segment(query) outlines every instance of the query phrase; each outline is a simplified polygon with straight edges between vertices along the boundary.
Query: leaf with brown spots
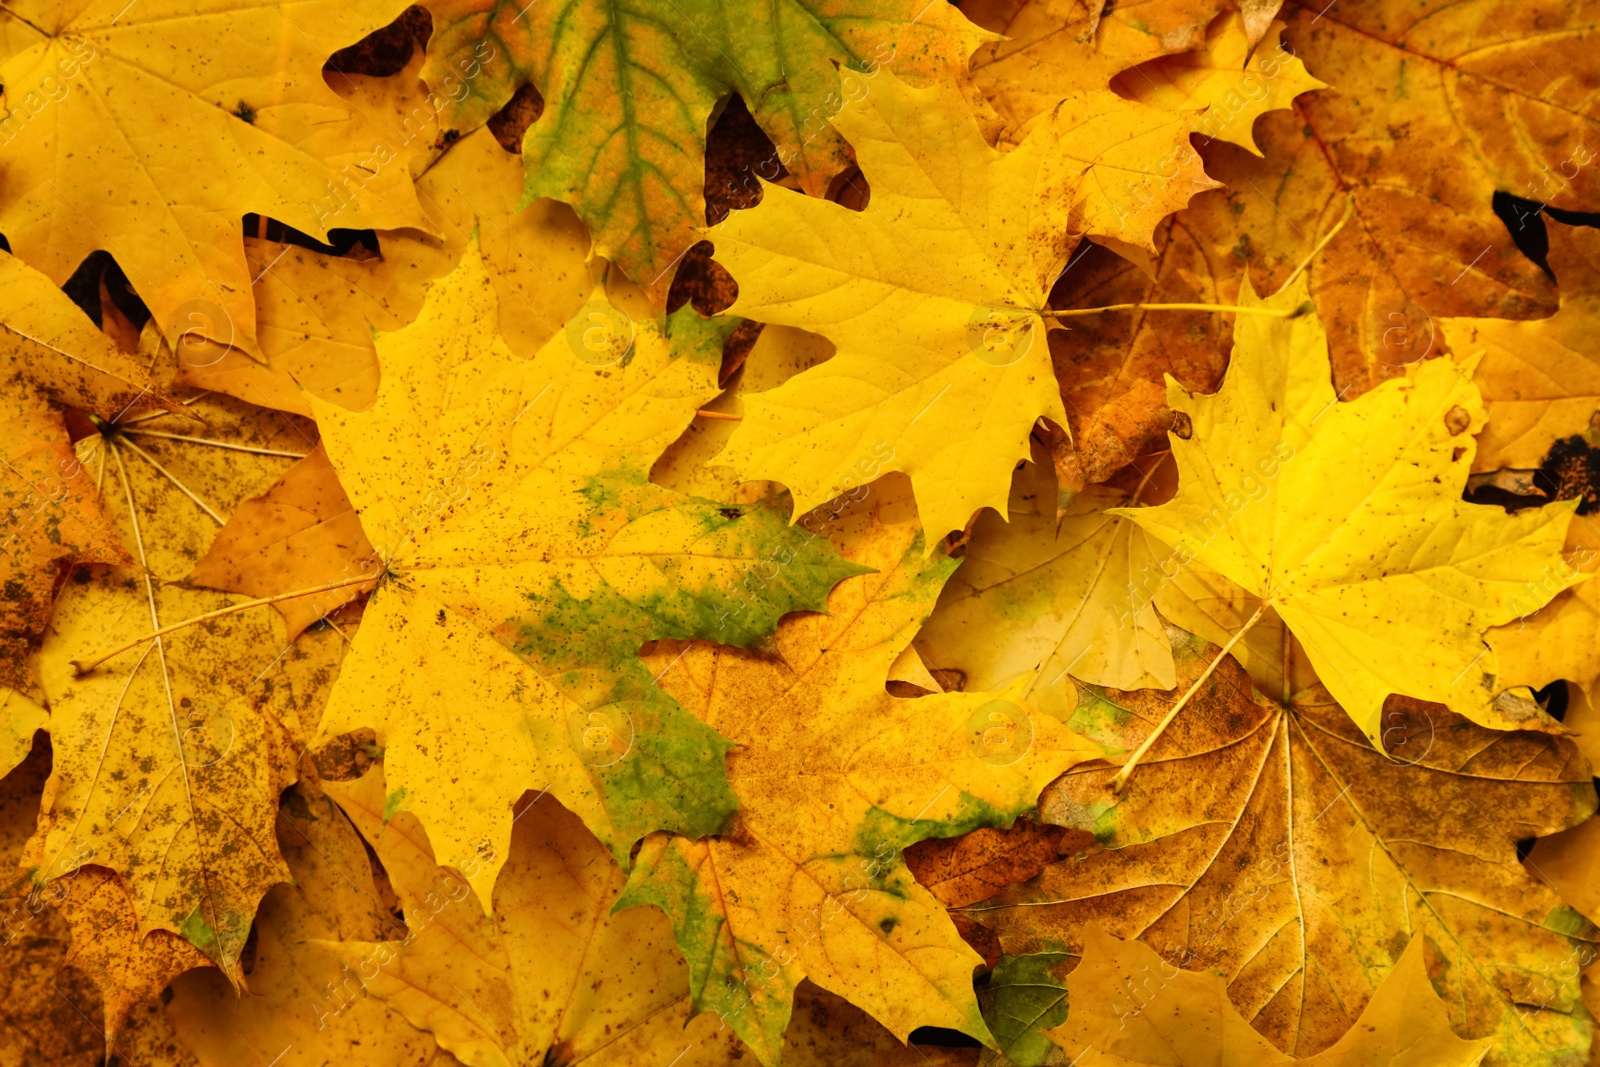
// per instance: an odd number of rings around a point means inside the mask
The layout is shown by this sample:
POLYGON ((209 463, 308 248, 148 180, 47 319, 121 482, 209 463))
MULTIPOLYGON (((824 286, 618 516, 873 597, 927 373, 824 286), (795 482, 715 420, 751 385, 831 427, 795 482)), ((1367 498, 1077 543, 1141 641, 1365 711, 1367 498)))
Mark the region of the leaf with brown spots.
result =
POLYGON ((29 860, 35 881, 52 880, 90 862, 117 872, 131 895, 140 935, 163 929, 182 935, 227 971, 233 972, 261 894, 288 874, 269 831, 279 792, 295 778, 298 747, 319 717, 343 643, 331 631, 290 647, 278 616, 262 609, 225 615, 152 641, 141 639, 157 628, 238 604, 246 598, 178 586, 218 533, 222 515, 291 465, 292 455, 271 445, 303 440, 304 420, 213 395, 195 399, 178 413, 123 418, 78 445, 88 484, 101 488, 103 505, 122 542, 134 550, 129 566, 80 567, 65 584, 40 653, 40 672, 49 707, 56 765, 29 860), (74 661, 88 663, 132 641, 133 646, 80 677, 74 661))
MULTIPOLYGON (((1458 1036, 1496 1041, 1486 1065, 1545 1065, 1587 1055, 1593 1024, 1577 1005, 1578 969, 1563 966, 1574 953, 1592 960, 1600 933, 1520 866, 1514 842, 1576 826, 1596 809, 1589 768, 1568 740, 1544 733, 1488 731, 1435 705, 1392 699, 1384 720, 1389 757, 1375 749, 1329 699, 1285 707, 1255 695, 1243 670, 1226 659, 1158 742, 1120 798, 1106 788, 1117 767, 1102 762, 1078 766, 1049 787, 1039 801, 1042 821, 1093 834, 1104 847, 1048 866, 1038 877, 966 912, 995 931, 1007 953, 1082 952, 1089 923, 1144 943, 1174 968, 1221 975, 1232 1003, 1270 1044, 1293 1058, 1328 1050, 1355 1025, 1410 940, 1424 939, 1428 968, 1458 1036)), ((1171 705, 1172 697, 1146 690, 1087 692, 1069 724, 1114 751, 1134 749, 1171 705)), ((1213 657, 1214 647, 1173 630, 1180 684, 1188 685, 1213 657)))

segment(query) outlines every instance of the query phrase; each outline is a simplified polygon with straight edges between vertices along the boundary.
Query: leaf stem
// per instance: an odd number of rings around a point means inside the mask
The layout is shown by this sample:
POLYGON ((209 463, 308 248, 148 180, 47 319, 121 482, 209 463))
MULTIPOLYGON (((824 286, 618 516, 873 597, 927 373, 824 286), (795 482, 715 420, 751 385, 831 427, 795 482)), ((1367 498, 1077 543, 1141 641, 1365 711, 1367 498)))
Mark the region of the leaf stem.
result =
POLYGON ((1258 622, 1266 610, 1267 602, 1263 601, 1245 624, 1219 651, 1216 656, 1140 746, 1136 750, 1111 781, 1110 788, 1113 793, 1119 793, 1124 789, 1129 778, 1148 751, 1231 650, 1258 622))
POLYGON ((695 417, 717 420, 732 421, 742 421, 743 416, 739 414, 726 413, 700 409, 695 412, 695 417))
POLYGON ((71 661, 76 675, 81 676, 90 672, 109 659, 139 645, 193 625, 256 607, 374 581, 381 575, 381 571, 311 587, 274 595, 236 604, 199 615, 159 629, 123 644, 87 662, 76 660, 71 661))
POLYGON ((1293 309, 1276 309, 1260 307, 1198 303, 1122 303, 1093 308, 1078 308, 1059 310, 1047 310, 1039 313, 1042 317, 1056 319, 1123 310, 1180 310, 1222 312, 1288 319, 1296 318, 1314 311, 1314 306, 1307 300, 1293 309))

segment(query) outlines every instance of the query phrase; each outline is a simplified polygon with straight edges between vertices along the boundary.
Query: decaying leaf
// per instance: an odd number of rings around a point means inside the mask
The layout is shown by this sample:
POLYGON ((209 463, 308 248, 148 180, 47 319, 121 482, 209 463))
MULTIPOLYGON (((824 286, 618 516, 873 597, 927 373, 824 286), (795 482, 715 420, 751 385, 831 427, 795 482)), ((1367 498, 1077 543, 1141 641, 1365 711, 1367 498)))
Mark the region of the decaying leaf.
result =
POLYGON ((771 478, 788 485, 801 512, 891 469, 910 475, 926 528, 936 536, 964 527, 974 511, 987 506, 1004 513, 1011 469, 1028 455, 1028 436, 1040 416, 1061 427, 1067 420, 1047 362, 1045 297, 1082 231, 1123 231, 1135 242, 1147 241, 1155 222, 1209 184, 1195 159, 1156 201, 1132 209, 1106 196, 1108 184, 1156 160, 1163 142, 1188 136, 1173 117, 1105 93, 1080 112, 1063 107, 1020 146, 1002 154, 989 146, 954 89, 913 89, 885 73, 868 95, 832 120, 853 143, 873 196, 863 212, 771 187, 758 207, 733 214, 714 234, 717 256, 739 283, 739 298, 729 313, 814 331, 835 342, 837 355, 774 390, 746 398, 746 416, 719 460, 749 478, 771 478))
POLYGON ((668 913, 689 966, 695 1010, 719 1013, 765 1064, 778 1062, 795 989, 803 977, 853 1002, 902 1039, 919 1025, 943 1026, 991 1041, 972 993, 972 970, 981 960, 957 935, 936 899, 909 875, 900 853, 916 841, 1012 822, 1055 774, 1097 751, 1047 716, 1030 714, 1019 702, 1021 685, 999 692, 946 693, 901 700, 884 691, 885 675, 933 604, 953 562, 924 552, 917 523, 895 516, 887 503, 883 517, 857 515, 839 530, 851 559, 877 570, 842 582, 829 599, 828 614, 797 615, 780 622, 772 654, 705 644, 659 648, 649 657, 662 685, 736 746, 728 755, 728 774, 741 808, 729 833, 696 841, 658 833, 645 841, 621 903, 657 905, 668 913))
MULTIPOLYGON (((1487 1064, 1545 1064, 1587 1054, 1593 1023, 1577 1005, 1577 970, 1562 971, 1568 955, 1595 953, 1597 930, 1519 866, 1514 842, 1577 825, 1596 807, 1589 769, 1568 740, 1544 733, 1489 731, 1433 705, 1391 699, 1384 721, 1385 756, 1330 702, 1286 707, 1255 695, 1242 669, 1225 660, 1162 737, 1120 798, 1106 789, 1116 767, 1097 763, 1075 767, 1045 791, 1039 804, 1043 821, 1093 833, 1104 847, 1057 862, 1028 882, 966 912, 996 930, 1007 953, 1082 953, 1086 926, 1097 922, 1119 937, 1137 937, 1174 968, 1222 975, 1231 1001, 1255 1030, 1288 1056, 1302 1058, 1329 1049, 1355 1025, 1409 940, 1427 939, 1429 967, 1456 1033, 1469 1039, 1494 1038, 1487 1064)), ((1169 694, 1088 690, 1069 725, 1114 750, 1133 750, 1172 703, 1169 694)), ((1174 632, 1180 686, 1189 684, 1212 658, 1213 646, 1174 632)))
POLYGON ((1219 977, 1174 969, 1155 952, 1136 940, 1120 941, 1093 924, 1086 929, 1084 959, 1065 981, 1072 1008, 1065 1024, 1050 1032, 1057 1042, 1085 1067, 1130 1067, 1141 1064, 1169 1067, 1313 1067, 1364 1067, 1379 1063, 1393 1067, 1471 1067, 1493 1044, 1487 1040, 1468 1041, 1454 1035, 1429 978, 1423 937, 1413 937, 1350 1031, 1333 1046, 1299 1060, 1283 1054, 1253 1030, 1228 999, 1227 983, 1219 977))
MULTIPOLYGON (((1217 394, 1198 397, 1169 380, 1168 404, 1188 417, 1189 439, 1173 433, 1172 446, 1179 473, 1177 498, 1157 507, 1118 510, 1180 552, 1179 566, 1198 560, 1274 610, 1298 638, 1322 682, 1368 736, 1379 743, 1385 698, 1392 692, 1440 702, 1477 722, 1503 729, 1539 722, 1537 708, 1520 712, 1493 700, 1504 687, 1483 634, 1488 629, 1534 611, 1578 578, 1560 554, 1575 500, 1514 513, 1461 500, 1478 430, 1486 422, 1470 361, 1429 360, 1354 401, 1340 403, 1330 381, 1326 337, 1315 313, 1285 318, 1241 314, 1229 369, 1217 394)), ((1243 305, 1291 313, 1306 301, 1307 285, 1302 278, 1279 294, 1259 299, 1245 286, 1243 305)))
POLYGON ((517 359, 497 334, 496 296, 480 255, 470 248, 455 273, 434 284, 417 322, 377 341, 383 376, 375 406, 360 414, 315 401, 326 448, 384 572, 322 720, 321 738, 371 726, 384 746, 392 806, 417 813, 441 862, 467 874, 485 908, 511 838, 511 804, 528 788, 547 788, 621 858, 643 834, 661 827, 695 835, 719 830, 735 806, 721 764, 728 743, 659 690, 635 653, 649 639, 716 636, 741 645, 761 640, 785 611, 821 605, 827 589, 851 571, 824 543, 802 540, 775 511, 685 498, 646 482, 650 464, 713 394, 726 323, 705 323, 689 308, 659 323, 631 320, 599 294, 530 360, 517 359))
POLYGON ((129 9, 117 0, 86 4, 25 0, 0 13, 0 69, 8 150, 1 170, 7 194, 0 202, 0 227, 19 256, 60 284, 97 248, 111 253, 127 269, 171 344, 188 332, 255 351, 255 313, 238 220, 253 211, 324 238, 331 227, 427 226, 405 169, 390 165, 395 153, 381 133, 360 120, 324 83, 320 70, 327 55, 390 21, 405 7, 405 0, 304 0, 288 12, 276 4, 146 0, 129 9), (210 56, 225 57, 231 76, 212 74, 210 56))

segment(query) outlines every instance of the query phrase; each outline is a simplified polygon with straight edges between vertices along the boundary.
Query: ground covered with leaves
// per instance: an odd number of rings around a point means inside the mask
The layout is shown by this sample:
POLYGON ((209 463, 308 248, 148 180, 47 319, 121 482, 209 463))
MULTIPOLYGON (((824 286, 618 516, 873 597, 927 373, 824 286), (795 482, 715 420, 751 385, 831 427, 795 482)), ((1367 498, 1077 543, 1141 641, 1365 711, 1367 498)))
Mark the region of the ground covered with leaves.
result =
POLYGON ((534 0, 4 0, 0 36, 0 1067, 602 1067, 1034 1065, 1565 1067, 1600 1063, 1600 828, 1591 762, 1600 749, 1600 308, 1600 2, 1414 0, 534 0))

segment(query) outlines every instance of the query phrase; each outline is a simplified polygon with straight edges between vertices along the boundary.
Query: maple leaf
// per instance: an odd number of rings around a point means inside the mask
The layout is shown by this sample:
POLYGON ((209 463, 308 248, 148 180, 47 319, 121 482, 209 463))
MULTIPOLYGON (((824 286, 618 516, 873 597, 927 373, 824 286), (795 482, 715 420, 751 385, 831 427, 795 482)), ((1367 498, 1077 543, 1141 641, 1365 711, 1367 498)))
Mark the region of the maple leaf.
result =
POLYGON ((361 977, 345 970, 331 942, 376 941, 400 925, 383 906, 364 844, 344 814, 315 784, 303 781, 285 794, 276 820, 276 838, 293 876, 293 884, 275 886, 263 900, 257 917, 254 962, 247 979, 250 995, 241 997, 218 971, 191 972, 174 981, 167 1012, 179 1036, 205 1067, 231 1067, 271 1046, 283 1067, 320 1067, 336 1057, 361 1056, 380 1064, 452 1063, 427 1033, 417 1030, 380 998, 361 995, 361 977))
POLYGON ((1593 339, 1595 315, 1600 311, 1600 236, 1587 227, 1549 225, 1548 263, 1560 286, 1560 309, 1550 318, 1521 321, 1475 318, 1441 318, 1436 322, 1444 344, 1459 354, 1482 354, 1474 377, 1482 392, 1489 420, 1480 436, 1474 471, 1540 467, 1558 440, 1589 431, 1593 413, 1600 405, 1600 348, 1593 339))
POLYGON ((1297 3, 1285 9, 1289 39, 1309 70, 1339 90, 1300 97, 1292 114, 1270 114, 1257 125, 1264 160, 1220 144, 1206 150, 1208 172, 1228 184, 1240 232, 1227 245, 1248 237, 1248 269, 1261 291, 1275 289, 1351 209, 1354 217, 1310 263, 1311 292, 1329 329, 1336 386, 1360 393, 1435 351, 1440 316, 1530 318, 1553 312, 1553 288, 1541 270, 1514 248, 1512 233, 1531 226, 1541 205, 1583 211, 1595 203, 1595 152, 1587 147, 1589 102, 1573 85, 1549 81, 1540 71, 1588 66, 1581 42, 1595 30, 1595 13, 1585 4, 1544 9, 1508 3, 1480 11, 1441 0, 1414 3, 1387 0, 1358 7, 1297 3), (1502 225, 1490 203, 1498 192, 1541 202, 1516 208, 1502 225))
POLYGON ((1258 156, 1253 130, 1256 119, 1270 111, 1288 108, 1300 94, 1328 87, 1307 73, 1303 63, 1283 46, 1279 36, 1285 23, 1273 22, 1264 40, 1252 37, 1247 30, 1245 15, 1236 13, 1216 18, 1208 28, 1203 48, 1165 55, 1118 74, 1111 82, 1113 89, 1130 98, 1172 111, 1196 111, 1192 129, 1209 143, 1213 138, 1233 143, 1258 156))
MULTIPOLYGON (((452 271, 475 234, 498 295, 501 335, 515 354, 529 358, 581 307, 608 274, 606 261, 591 256, 589 235, 568 206, 544 199, 519 211, 524 176, 518 158, 501 149, 487 129, 454 142, 416 178, 417 195, 441 239, 410 230, 380 233, 380 257, 335 256, 248 238, 244 244, 254 280, 258 338, 265 365, 233 348, 186 337, 179 381, 201 389, 214 389, 256 403, 310 415, 310 396, 357 411, 372 405, 379 378, 372 331, 392 332, 416 318, 428 285, 452 271)), ((607 295, 636 318, 649 317, 647 298, 612 278, 607 295)), ((420 105, 400 111, 397 127, 410 132, 432 109, 420 105)))
POLYGON ((0 12, 0 84, 4 85, 6 156, 0 167, 9 194, 0 203, 0 226, 17 254, 60 284, 92 250, 105 249, 129 272, 170 343, 191 332, 254 351, 256 322, 238 218, 252 211, 324 238, 330 227, 427 226, 405 169, 387 165, 394 155, 381 134, 354 116, 322 80, 321 67, 328 54, 392 20, 405 6, 404 0, 306 0, 287 11, 277 4, 150 0, 128 10, 114 0, 77 6, 54 0, 25 0, 0 12), (212 74, 212 55, 227 55, 227 77, 212 74))
POLYGON ((971 975, 980 958, 962 943, 937 901, 908 875, 900 852, 919 839, 959 834, 980 825, 1009 825, 1056 773, 1097 751, 1047 717, 1031 715, 1016 701, 1019 687, 999 693, 950 693, 903 700, 885 692, 885 675, 931 607, 954 562, 924 553, 916 523, 863 518, 858 512, 841 519, 838 534, 853 544, 848 556, 877 570, 842 582, 828 600, 828 614, 792 616, 778 626, 775 656, 704 644, 657 649, 649 662, 662 665, 661 684, 737 746, 728 756, 728 776, 741 805, 738 820, 726 835, 693 841, 657 833, 646 840, 619 906, 655 904, 671 915, 679 945, 689 962, 696 1011, 720 1013, 765 1064, 777 1063, 795 989, 803 977, 852 1001, 902 1039, 919 1025, 944 1026, 990 1040, 972 993, 971 975))
MULTIPOLYGON (((1181 567, 1196 560, 1242 589, 1277 614, 1301 642, 1320 679, 1368 737, 1380 741, 1383 702, 1391 692, 1440 702, 1481 724, 1512 729, 1538 713, 1505 711, 1492 700, 1501 689, 1493 655, 1483 641, 1483 631, 1533 611, 1579 577, 1559 554, 1576 501, 1511 514, 1461 500, 1473 453, 1473 435, 1486 421, 1469 362, 1431 359, 1354 401, 1340 403, 1330 382, 1326 335, 1314 313, 1291 318, 1239 317, 1230 367, 1217 394, 1197 397, 1169 379, 1169 406, 1187 415, 1191 437, 1173 436, 1173 452, 1179 473, 1178 495, 1165 505, 1117 511, 1179 550, 1181 567)), ((1288 312, 1304 304, 1308 290, 1303 277, 1281 293, 1260 299, 1244 287, 1240 303, 1288 312)))
POLYGON ((1083 89, 1106 89, 1119 74, 1158 57, 1205 48, 1208 28, 1226 11, 1239 10, 1246 46, 1254 48, 1268 32, 1282 0, 1243 0, 1239 4, 1207 0, 1145 0, 1109 5, 1100 0, 976 0, 963 5, 963 12, 977 24, 1006 38, 981 47, 971 61, 972 77, 1008 123, 1010 137, 1027 128, 1059 101, 1083 89))
POLYGON ((88 976, 98 990, 104 1015, 106 1045, 116 1051, 136 1009, 142 1004, 155 999, 170 981, 181 973, 208 965, 209 959, 182 937, 166 930, 140 931, 134 904, 126 888, 110 870, 92 866, 73 871, 71 877, 61 883, 67 888, 58 905, 71 933, 71 945, 65 963, 88 976))
MULTIPOLYGON (((1327 697, 1286 707, 1255 695, 1242 669, 1225 659, 1196 694, 1196 718, 1175 720, 1120 798, 1105 789, 1116 769, 1100 763, 1077 766, 1043 792, 1042 820, 1093 834, 1103 846, 1053 864, 1035 878, 965 912, 996 931, 1006 953, 1082 953, 1085 926, 1098 922, 1119 937, 1136 937, 1177 967, 1229 976, 1228 995, 1258 1032, 1293 1057, 1328 1049, 1356 1023, 1408 938, 1427 938, 1430 958, 1450 979, 1440 988, 1457 1034, 1496 1040, 1489 1064, 1542 1063, 1589 1048, 1591 1022, 1570 1010, 1577 997, 1576 970, 1563 966, 1571 953, 1594 953, 1597 931, 1519 865, 1514 841, 1575 826, 1595 810, 1589 768, 1566 739, 1533 731, 1494 732, 1417 701, 1392 701, 1384 721, 1390 757, 1375 749, 1327 697)), ((1171 704, 1170 695, 1087 689, 1069 726, 1114 750, 1132 751, 1171 704)), ((1180 685, 1200 675, 1213 647, 1173 630, 1180 685)))
MULTIPOLYGON (((386 819, 382 774, 375 769, 357 781, 325 786, 371 843, 397 893, 407 926, 404 939, 326 945, 360 981, 334 987, 324 1012, 352 1004, 351 987, 364 988, 433 1036, 466 1063, 493 1067, 516 1063, 628 1063, 675 1056, 688 1067, 735 1062, 744 1056, 732 1031, 708 1017, 689 1019, 687 968, 673 946, 671 927, 651 909, 612 910, 625 876, 578 818, 545 796, 535 798, 519 812, 504 876, 495 887, 493 912, 486 916, 470 899, 467 884, 451 870, 436 866, 420 824, 407 812, 386 819)), ((949 1064, 955 1058, 904 1048, 855 1010, 823 992, 810 990, 788 1046, 797 1064, 902 1067, 949 1064)))
POLYGON ((321 723, 322 740, 362 727, 374 728, 384 746, 393 804, 418 813, 443 863, 466 870, 485 907, 511 833, 511 805, 528 787, 546 786, 622 858, 636 838, 662 826, 694 834, 720 829, 734 806, 720 763, 727 743, 656 688, 635 651, 652 638, 715 635, 743 645, 762 639, 785 611, 819 605, 828 587, 854 570, 823 544, 804 542, 772 509, 733 507, 680 496, 646 482, 649 464, 713 394, 726 323, 705 323, 687 308, 665 323, 631 322, 599 294, 531 360, 516 359, 496 333, 496 295, 479 253, 469 248, 456 272, 434 284, 417 322, 376 342, 383 375, 374 407, 359 414, 314 400, 327 451, 384 572, 321 723), (455 712, 461 700, 472 701, 471 717, 455 712))
POLYGON ((1067 675, 1092 683, 1122 688, 1173 688, 1176 682, 1166 630, 1148 598, 1139 598, 1134 584, 1155 568, 1158 558, 1142 529, 1106 510, 1128 502, 1126 493, 1097 486, 1076 495, 1059 520, 1056 488, 1048 465, 1032 462, 1016 477, 1007 521, 986 513, 976 522, 959 571, 946 586, 939 604, 916 640, 927 659, 943 668, 962 671, 970 688, 984 690, 1002 687, 1021 675, 1038 671, 1028 693, 1032 706, 1069 715, 1076 693, 1067 675))
MULTIPOLYGON (((187 578, 188 583, 262 598, 324 584, 330 585, 374 571, 377 562, 373 550, 320 442, 312 453, 295 464, 265 493, 240 503, 211 544, 211 548, 187 578)), ((375 578, 370 582, 343 585, 321 594, 281 600, 273 605, 284 618, 290 642, 308 627, 376 586, 375 578)))
POLYGON ((1074 1010, 1051 1035, 1067 1051, 1084 1050, 1072 1060, 1087 1067, 1117 1067, 1145 1064, 1178 1067, 1286 1067, 1291 1064, 1356 1067, 1377 1063, 1408 1067, 1466 1067, 1478 1063, 1492 1042, 1462 1040, 1452 1032, 1428 975, 1422 938, 1413 936, 1352 1029, 1333 1046, 1300 1060, 1284 1055, 1254 1031, 1228 1000, 1227 982, 1214 975, 1187 972, 1174 968, 1148 947, 1135 940, 1120 941, 1093 924, 1086 929, 1084 959, 1065 981, 1074 1010))
POLYGON ((423 76, 451 102, 448 123, 469 131, 502 107, 523 82, 534 84, 546 106, 524 137, 528 198, 551 197, 572 204, 595 235, 596 247, 663 303, 673 267, 695 240, 694 228, 703 222, 706 131, 718 101, 737 91, 779 148, 766 177, 775 177, 780 166, 798 175, 807 191, 818 196, 850 160, 849 150, 832 124, 844 101, 875 90, 878 73, 891 63, 901 76, 922 84, 938 79, 963 87, 972 106, 982 111, 982 97, 964 81, 966 58, 987 37, 950 5, 924 6, 913 1, 831 3, 788 0, 775 6, 749 3, 737 9, 697 2, 641 0, 625 5, 579 0, 528 7, 507 0, 436 0, 427 4, 436 26, 423 76))
POLYGON ((34 881, 50 881, 91 862, 120 875, 133 901, 140 936, 160 929, 180 934, 233 974, 260 895, 287 873, 268 832, 278 793, 294 779, 297 751, 326 694, 338 645, 303 641, 288 648, 282 625, 268 612, 227 614, 149 641, 149 632, 180 620, 236 608, 243 598, 175 586, 216 535, 220 514, 288 460, 247 442, 273 442, 291 417, 250 408, 229 398, 209 397, 170 412, 110 423, 77 446, 88 484, 104 486, 103 505, 123 543, 135 548, 130 565, 79 568, 64 586, 39 654, 40 679, 49 704, 55 764, 28 861, 34 881), (147 428, 196 416, 222 438, 201 438, 147 428), (322 657, 321 668, 302 672, 289 666, 322 657), (92 660, 104 665, 81 674, 79 666, 92 660))
MULTIPOLYGON (((1028 436, 1037 418, 1067 424, 1044 344, 1046 295, 1076 242, 1067 230, 1121 229, 1116 206, 1100 197, 1102 175, 1151 165, 1163 140, 1188 136, 1171 116, 1103 94, 1084 113, 1067 108, 1009 153, 990 148, 953 88, 914 89, 885 73, 871 94, 833 119, 854 145, 873 195, 864 212, 771 187, 757 208, 732 214, 715 234, 716 255, 739 282, 739 298, 728 313, 810 330, 835 342, 837 355, 772 391, 748 397, 745 417, 720 459, 746 478, 773 478, 789 486, 801 511, 892 469, 910 474, 926 528, 938 536, 960 527, 981 506, 1004 512, 1012 467, 1028 456, 1028 436)), ((1166 187, 1168 199, 1137 212, 1150 224, 1208 185, 1196 162, 1166 187)))

